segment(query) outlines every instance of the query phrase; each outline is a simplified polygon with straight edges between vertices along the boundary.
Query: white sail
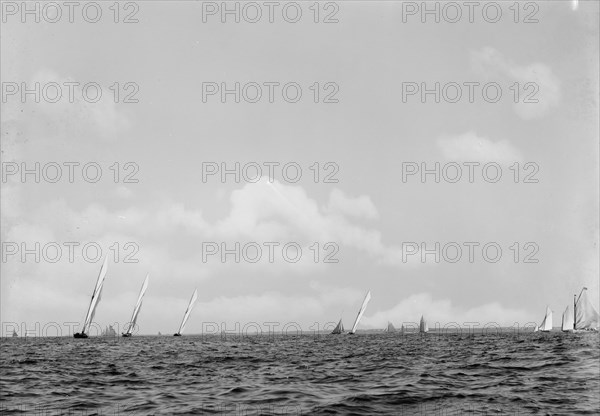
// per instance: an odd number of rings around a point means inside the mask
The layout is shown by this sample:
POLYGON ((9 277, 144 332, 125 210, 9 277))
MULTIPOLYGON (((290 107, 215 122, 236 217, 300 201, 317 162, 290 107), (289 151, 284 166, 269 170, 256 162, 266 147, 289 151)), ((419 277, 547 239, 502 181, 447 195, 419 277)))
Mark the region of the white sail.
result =
POLYGON ((132 316, 130 320, 129 326, 125 334, 132 334, 136 324, 137 318, 141 309, 144 294, 148 286, 149 274, 147 274, 142 286, 141 290, 134 308, 132 316))
POLYGON ((422 316, 420 321, 419 332, 422 333, 427 333, 429 329, 428 330, 428 325, 426 321, 425 321, 423 316, 422 316))
POLYGON ((562 331, 572 331, 573 329, 573 316, 570 310, 569 306, 567 306, 567 307, 563 313, 562 318, 562 322, 561 327, 562 331))
POLYGON ((539 330, 544 332, 551 331, 552 329, 552 312, 548 306, 547 305, 546 312, 544 318, 542 322, 539 326, 539 330))
POLYGON ((343 326, 342 319, 340 319, 337 325, 334 329, 331 334, 340 334, 344 332, 344 328, 343 326))
POLYGON ((391 322, 388 321, 388 324, 386 330, 385 328, 385 332, 396 332, 396 329, 391 322))
POLYGON ((197 290, 196 288, 189 303, 185 313, 179 329, 178 334, 182 334, 184 330, 187 321, 195 303, 197 299, 197 290))
POLYGON ((575 322, 574 329, 598 329, 600 322, 600 316, 587 297, 587 288, 583 288, 578 300, 575 305, 575 316, 574 318, 575 322))
POLYGON ((105 277, 106 278, 108 257, 106 257, 101 267, 99 275, 96 284, 84 322, 82 330, 82 333, 86 333, 93 320, 95 313, 96 308, 101 298, 101 293, 105 277))
POLYGON ((359 322, 365 311, 369 301, 370 301, 371 297, 371 295, 370 290, 366 295, 364 299, 360 310, 359 311, 350 333, 354 334, 358 326, 359 322))

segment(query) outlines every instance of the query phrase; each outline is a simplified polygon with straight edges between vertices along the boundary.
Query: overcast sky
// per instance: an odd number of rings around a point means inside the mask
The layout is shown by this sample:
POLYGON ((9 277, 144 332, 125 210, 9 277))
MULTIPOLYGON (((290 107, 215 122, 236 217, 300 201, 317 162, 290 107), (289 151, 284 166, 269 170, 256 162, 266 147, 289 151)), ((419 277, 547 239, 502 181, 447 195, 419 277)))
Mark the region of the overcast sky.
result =
MULTIPOLYGON (((489 24, 477 8, 470 24, 465 7, 461 22, 423 23, 399 2, 338 2, 339 9, 321 4, 318 24, 310 2, 300 3, 303 15, 298 23, 288 23, 276 8, 272 24, 266 15, 256 23, 234 21, 221 22, 220 14, 203 16, 203 2, 138 2, 139 10, 121 10, 120 19, 134 11, 139 23, 115 23, 106 2, 100 22, 87 23, 76 9, 73 23, 21 22, 20 14, 3 13, 1 72, 5 95, 1 113, 3 170, 57 163, 64 172, 58 183, 7 174, 2 183, 2 236, 1 322, 81 322, 101 264, 83 260, 80 246, 96 241, 109 256, 108 274, 95 320, 101 325, 127 322, 146 272, 151 279, 138 323, 142 333, 175 332, 195 287, 200 297, 185 332, 201 333, 202 323, 297 322, 304 328, 342 319, 349 328, 367 289, 373 296, 359 328, 383 328, 388 320, 398 325, 426 316, 430 323, 496 322, 503 325, 541 321, 547 304, 555 313, 555 325, 560 325, 560 314, 584 285, 598 309, 598 153, 598 2, 538 2, 539 9, 520 9, 517 24, 509 3, 502 3, 502 19, 489 24), (213 174, 202 181, 206 162, 236 164, 258 163, 268 175, 267 163, 276 162, 273 182, 267 176, 253 183, 213 174), (260 262, 222 260, 217 254, 203 259, 203 249, 211 242, 228 244, 256 242, 264 248, 260 262), (50 251, 36 263, 33 255, 7 254, 9 243, 33 245, 61 244, 63 256, 55 263, 47 261, 50 251), (13 86, 33 88, 34 83, 62 85, 63 98, 55 103, 8 93, 13 86), (454 177, 456 163, 464 170, 459 182, 402 174, 422 164, 448 166, 447 177, 454 177), (231 89, 237 81, 251 100, 259 83, 263 96, 255 103, 202 93, 223 82, 231 89), (74 103, 68 101, 68 82, 99 83, 103 95, 96 104, 84 101, 81 87, 74 87, 74 103), (406 252, 422 243, 432 249, 453 242, 437 264, 433 256, 406 252), (449 85, 439 97, 402 94, 424 82, 430 88, 449 85), (302 258, 295 264, 282 258, 281 247, 291 241, 302 246, 302 258), (83 179, 80 167, 92 161, 102 167, 102 177, 94 184, 83 179), (302 97, 294 104, 282 98, 282 85, 294 82, 302 87, 302 97), (481 246, 494 242, 503 252, 495 264, 484 259, 481 246), (303 168, 298 182, 287 180, 280 168, 288 162, 303 168), (482 85, 499 85, 503 96, 496 102, 482 96, 482 85), (501 168, 502 176, 495 184, 484 179, 483 164, 501 168), (446 260, 458 244, 464 250, 456 264, 446 260), (265 242, 279 243, 271 264, 265 242), (79 242, 72 263, 65 242, 79 242), (278 82, 271 104, 265 82, 278 82), (73 184, 68 181, 68 162, 76 162, 73 184), (477 243, 471 263, 465 242, 477 243), (138 247, 136 264, 123 262, 138 247), (462 98, 451 104, 457 85, 461 86, 462 98), (139 103, 122 103, 129 92, 139 103), (115 81, 119 83, 119 103, 114 102, 115 81), (468 85, 475 85, 472 104, 468 98, 468 85), (119 242, 119 260, 109 247, 119 242), (468 181, 469 162, 474 170, 473 184, 468 181), (319 262, 314 262, 315 243, 319 243, 319 262), (329 13, 338 23, 321 23, 329 13), (338 263, 323 262, 329 252, 338 263), (527 15, 538 22, 522 23, 527 15), (120 175, 114 182, 115 161, 120 175), (320 175, 315 184, 315 161, 320 175)), ((246 176, 256 175, 252 164, 246 176)))

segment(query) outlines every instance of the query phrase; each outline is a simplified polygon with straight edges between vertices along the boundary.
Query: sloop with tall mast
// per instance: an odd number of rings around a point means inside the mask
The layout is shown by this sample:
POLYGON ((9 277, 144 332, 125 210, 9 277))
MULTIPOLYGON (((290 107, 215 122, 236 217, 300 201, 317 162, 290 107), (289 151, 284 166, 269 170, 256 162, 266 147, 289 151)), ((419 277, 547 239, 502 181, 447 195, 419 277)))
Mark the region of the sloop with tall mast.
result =
POLYGON ((108 257, 106 257, 101 267, 100 271, 91 299, 81 332, 75 333, 73 338, 88 338, 88 333, 94 317, 96 309, 100 300, 104 281, 106 276, 107 270, 108 257))
POLYGON ((583 287, 578 297, 574 296, 573 331, 597 331, 600 325, 600 315, 589 300, 587 296, 587 287, 583 287))
POLYGON ((348 333, 349 334, 355 334, 356 331, 360 320, 362 317, 371 298, 371 293, 372 292, 368 291, 364 299, 360 309, 358 313, 352 328, 348 333))
POLYGON ((178 332, 173 335, 175 336, 181 336, 185 328, 185 326, 192 310, 197 299, 197 289, 195 289, 184 315, 183 319, 180 325, 178 332))
POLYGON ((143 298, 148 286, 149 274, 147 274, 143 283, 135 306, 129 323, 128 328, 122 335, 124 337, 131 337, 135 328, 138 316, 141 309, 143 298))

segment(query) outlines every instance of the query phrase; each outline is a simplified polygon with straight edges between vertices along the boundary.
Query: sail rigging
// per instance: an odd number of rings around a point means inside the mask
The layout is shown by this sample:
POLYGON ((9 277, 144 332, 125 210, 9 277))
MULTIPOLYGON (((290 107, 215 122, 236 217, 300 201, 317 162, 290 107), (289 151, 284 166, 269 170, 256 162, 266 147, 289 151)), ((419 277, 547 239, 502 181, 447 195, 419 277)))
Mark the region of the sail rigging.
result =
POLYGON ((577 330, 581 330, 598 329, 600 322, 600 316, 590 301, 587 296, 587 288, 584 286, 574 306, 574 324, 573 328, 577 330))
POLYGON ((331 333, 332 334, 340 334, 344 332, 344 329, 341 317, 337 325, 331 333))
POLYGON ((548 305, 546 309, 545 315, 542 322, 539 326, 539 330, 545 332, 551 331, 552 329, 552 312, 549 307, 548 305))
POLYGON ((423 316, 421 316, 420 324, 419 328, 419 332, 422 333, 426 333, 429 331, 427 322, 425 320, 423 316))
POLYGON ((144 294, 148 286, 149 274, 147 274, 141 289, 135 306, 132 315, 127 331, 123 334, 126 336, 130 336, 134 330, 139 313, 141 309, 144 294))
POLYGON ((562 331, 572 331, 574 323, 573 322, 573 316, 571 313, 569 305, 565 310, 562 315, 562 320, 561 327, 562 331))
POLYGON ((93 320, 97 306, 101 298, 101 294, 103 286, 104 281, 106 276, 107 270, 108 257, 106 257, 101 267, 100 272, 98 277, 86 315, 81 333, 84 334, 88 331, 91 324, 93 320))
POLYGON ((361 307, 357 315, 356 319, 350 332, 348 333, 353 334, 355 333, 358 326, 359 322, 365 311, 369 301, 370 301, 371 297, 371 295, 370 291, 368 291, 364 299, 361 307))
POLYGON ((197 299, 197 290, 196 288, 191 298, 187 308, 185 312, 184 316, 179 329, 177 333, 177 335, 181 335, 183 332, 188 319, 192 310, 197 299))

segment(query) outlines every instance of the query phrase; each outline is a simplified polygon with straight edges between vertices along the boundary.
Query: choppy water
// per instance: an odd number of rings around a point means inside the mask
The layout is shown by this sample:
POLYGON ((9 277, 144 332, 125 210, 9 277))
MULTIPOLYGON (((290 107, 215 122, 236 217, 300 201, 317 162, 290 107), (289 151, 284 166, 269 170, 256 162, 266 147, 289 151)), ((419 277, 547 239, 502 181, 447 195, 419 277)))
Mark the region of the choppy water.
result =
POLYGON ((409 335, 361 334, 354 336, 318 335, 228 338, 213 336, 106 338, 75 339, 67 338, 3 338, 0 342, 0 404, 3 414, 197 414, 444 414, 600 414, 600 345, 598 333, 567 334, 555 332, 542 334, 409 335))

